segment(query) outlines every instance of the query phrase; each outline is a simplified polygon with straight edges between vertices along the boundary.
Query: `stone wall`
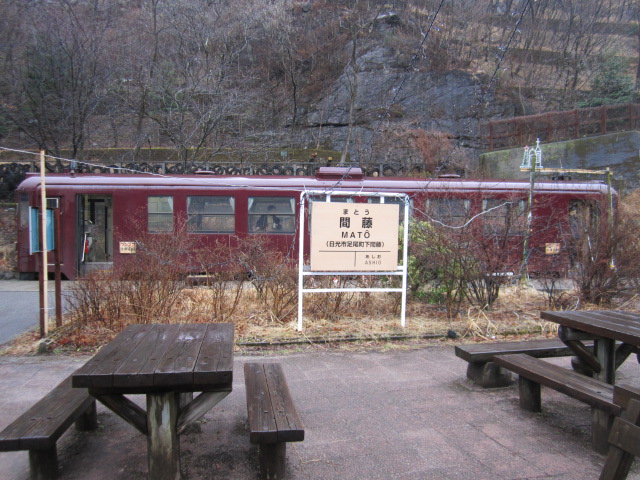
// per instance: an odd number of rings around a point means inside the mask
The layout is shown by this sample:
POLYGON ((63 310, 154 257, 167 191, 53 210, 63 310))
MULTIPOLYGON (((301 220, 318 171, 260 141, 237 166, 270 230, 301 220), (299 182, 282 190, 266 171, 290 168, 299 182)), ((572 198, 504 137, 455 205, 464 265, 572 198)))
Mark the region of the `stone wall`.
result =
MULTIPOLYGON (((622 195, 627 195, 640 187, 640 132, 632 131, 546 144, 541 144, 543 168, 552 168, 603 170, 610 167, 613 174, 613 184, 622 195)), ((529 173, 519 171, 523 156, 524 148, 513 149, 490 152, 480 155, 480 165, 483 176, 490 178, 513 179, 529 179, 529 173)), ((603 175, 569 174, 572 179, 603 181, 607 178, 603 175)), ((555 174, 545 174, 539 176, 550 178, 555 174)))

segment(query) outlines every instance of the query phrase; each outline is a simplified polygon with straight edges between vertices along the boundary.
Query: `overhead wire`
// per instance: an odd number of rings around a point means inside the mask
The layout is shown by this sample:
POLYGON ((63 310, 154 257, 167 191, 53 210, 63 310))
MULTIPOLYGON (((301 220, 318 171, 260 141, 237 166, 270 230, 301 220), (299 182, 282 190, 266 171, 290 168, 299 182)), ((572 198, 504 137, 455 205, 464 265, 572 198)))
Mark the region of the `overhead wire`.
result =
POLYGON ((394 105, 408 77, 413 66, 419 57, 419 53, 422 49, 427 40, 439 13, 444 4, 445 0, 441 0, 425 33, 423 34, 415 53, 411 57, 405 73, 398 87, 396 88, 395 93, 378 122, 369 142, 370 161, 373 155, 373 141, 383 122, 388 116, 392 105, 394 105))

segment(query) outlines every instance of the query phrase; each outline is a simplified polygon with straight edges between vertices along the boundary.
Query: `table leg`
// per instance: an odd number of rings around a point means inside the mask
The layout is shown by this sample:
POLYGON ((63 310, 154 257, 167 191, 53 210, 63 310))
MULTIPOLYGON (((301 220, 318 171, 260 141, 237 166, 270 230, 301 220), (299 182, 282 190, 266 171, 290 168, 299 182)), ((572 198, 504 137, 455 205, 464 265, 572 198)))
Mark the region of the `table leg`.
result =
POLYGON ((614 340, 602 338, 595 340, 595 346, 594 344, 595 353, 601 366, 601 371, 595 374, 596 378, 609 384, 615 384, 615 376, 616 364, 615 357, 616 349, 614 340))
MULTIPOLYGON (((610 384, 615 384, 616 362, 615 356, 616 350, 615 340, 610 339, 600 338, 595 341, 594 347, 595 353, 601 366, 600 371, 593 374, 597 379, 610 384)), ((596 408, 592 408, 592 444, 594 449, 601 453, 606 454, 609 446, 608 437, 611 425, 613 420, 613 416, 606 412, 596 408)))
POLYGON ((192 401, 194 397, 194 393, 192 392, 181 392, 183 393, 178 393, 178 406, 179 410, 183 409, 184 408, 192 401))
POLYGON ((181 480, 179 439, 177 433, 178 403, 178 397, 175 392, 147 394, 148 450, 149 478, 156 480, 181 480))

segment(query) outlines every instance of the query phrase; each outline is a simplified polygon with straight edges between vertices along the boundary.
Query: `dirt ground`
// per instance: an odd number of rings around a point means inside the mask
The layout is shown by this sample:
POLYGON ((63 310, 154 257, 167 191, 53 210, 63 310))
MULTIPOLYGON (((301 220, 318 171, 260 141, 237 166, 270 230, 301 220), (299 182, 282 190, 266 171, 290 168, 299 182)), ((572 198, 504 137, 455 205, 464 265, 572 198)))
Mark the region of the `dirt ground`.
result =
MULTIPOLYGON (((387 312, 378 316, 360 318, 343 316, 330 321, 305 318, 302 331, 297 331, 297 318, 282 323, 267 321, 259 315, 235 321, 236 354, 293 353, 331 351, 346 351, 350 352, 404 350, 433 345, 444 345, 465 342, 479 342, 521 338, 552 338, 556 336, 556 324, 540 321, 539 314, 545 304, 543 295, 535 289, 516 286, 505 288, 495 308, 489 311, 470 308, 450 320, 441 306, 409 303, 405 328, 401 326, 399 315, 387 312)), ((78 354, 91 354, 112 339, 118 332, 98 324, 79 328, 69 319, 65 318, 65 323, 61 328, 53 329, 46 344, 42 344, 37 330, 27 332, 0 349, 0 354, 19 355, 29 355, 39 353, 78 354)))

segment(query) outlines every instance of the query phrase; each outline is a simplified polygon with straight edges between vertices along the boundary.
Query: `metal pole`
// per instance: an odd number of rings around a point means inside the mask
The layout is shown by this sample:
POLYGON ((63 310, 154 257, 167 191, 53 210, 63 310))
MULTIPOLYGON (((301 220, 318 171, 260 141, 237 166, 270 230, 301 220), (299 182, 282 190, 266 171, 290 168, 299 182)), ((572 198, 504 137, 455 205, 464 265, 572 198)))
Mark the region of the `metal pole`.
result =
POLYGON ((612 232, 614 219, 613 214, 614 209, 613 200, 612 177, 612 172, 608 167, 606 170, 608 190, 609 202, 609 210, 608 217, 609 223, 610 233, 612 232))
POLYGON ((40 152, 40 170, 41 192, 40 206, 41 234, 41 258, 40 289, 40 329, 41 337, 46 337, 48 333, 48 264, 46 212, 46 196, 45 173, 45 153, 43 149, 40 152))
POLYGON ((297 330, 302 332, 303 316, 303 294, 304 278, 303 274, 304 264, 304 244, 305 232, 304 221, 305 199, 305 194, 303 191, 300 196, 299 209, 299 225, 298 227, 300 232, 299 237, 299 262, 298 285, 298 317, 297 330))
POLYGON ((54 211, 54 251, 55 273, 55 291, 56 313, 56 327, 62 327, 62 306, 61 283, 61 266, 60 257, 61 253, 60 250, 61 246, 60 237, 60 210, 59 205, 54 211))
POLYGON ((409 230, 410 226, 409 209, 409 197, 404 195, 404 221, 403 244, 403 266, 401 310, 401 325, 403 329, 406 325, 406 310, 408 267, 409 230))
POLYGON ((521 281, 525 281, 528 271, 527 267, 528 259, 529 239, 532 220, 532 212, 534 200, 535 177, 536 161, 531 158, 530 165, 530 186, 528 198, 527 219, 526 229, 523 244, 523 253, 521 273, 521 281))

